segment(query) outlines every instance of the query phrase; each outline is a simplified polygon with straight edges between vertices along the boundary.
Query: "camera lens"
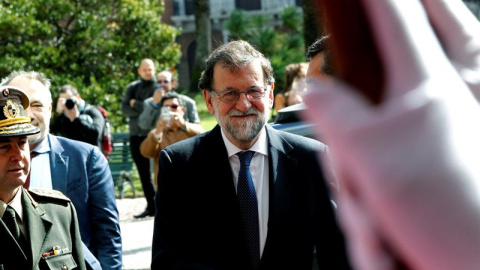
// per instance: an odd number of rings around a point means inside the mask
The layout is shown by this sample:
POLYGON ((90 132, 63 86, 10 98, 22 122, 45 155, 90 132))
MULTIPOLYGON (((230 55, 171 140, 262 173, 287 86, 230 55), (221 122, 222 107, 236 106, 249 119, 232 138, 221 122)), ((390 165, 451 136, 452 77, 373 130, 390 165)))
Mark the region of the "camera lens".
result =
POLYGON ((76 100, 72 98, 68 98, 66 101, 65 105, 67 109, 71 109, 75 106, 76 102, 76 100))

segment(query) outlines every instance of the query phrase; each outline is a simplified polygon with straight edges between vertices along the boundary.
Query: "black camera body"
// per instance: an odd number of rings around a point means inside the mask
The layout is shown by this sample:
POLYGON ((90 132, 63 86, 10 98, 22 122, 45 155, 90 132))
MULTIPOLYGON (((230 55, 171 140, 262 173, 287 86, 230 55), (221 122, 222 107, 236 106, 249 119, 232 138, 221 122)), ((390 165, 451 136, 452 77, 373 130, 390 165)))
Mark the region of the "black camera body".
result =
POLYGON ((65 104, 66 108, 70 110, 74 108, 74 107, 77 103, 76 99, 72 97, 67 99, 65 104))

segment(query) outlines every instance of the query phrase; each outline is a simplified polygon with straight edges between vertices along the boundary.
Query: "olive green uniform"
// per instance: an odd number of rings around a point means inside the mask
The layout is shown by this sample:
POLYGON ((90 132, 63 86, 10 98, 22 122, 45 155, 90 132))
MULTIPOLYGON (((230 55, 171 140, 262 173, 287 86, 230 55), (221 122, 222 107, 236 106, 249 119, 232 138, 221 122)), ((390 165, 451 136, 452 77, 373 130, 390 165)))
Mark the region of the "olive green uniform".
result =
POLYGON ((21 188, 22 195, 21 199, 22 203, 26 236, 30 249, 24 252, 0 218, 0 270, 35 269, 86 269, 85 265, 81 240, 76 213, 73 205, 70 200, 60 192, 53 190, 37 190, 33 189, 27 190, 21 188), (58 249, 62 251, 53 252, 53 249, 58 249))

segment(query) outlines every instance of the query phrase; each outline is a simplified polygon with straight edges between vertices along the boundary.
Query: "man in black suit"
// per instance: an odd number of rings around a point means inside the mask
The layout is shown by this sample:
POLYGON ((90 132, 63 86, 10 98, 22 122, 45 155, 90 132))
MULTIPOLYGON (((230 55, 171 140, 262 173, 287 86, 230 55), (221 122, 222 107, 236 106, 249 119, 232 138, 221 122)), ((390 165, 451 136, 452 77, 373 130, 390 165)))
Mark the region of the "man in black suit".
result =
POLYGON ((152 269, 311 269, 315 248, 320 269, 349 269, 342 241, 318 159, 326 150, 326 146, 317 141, 275 130, 266 124, 273 102, 274 79, 271 64, 264 56, 245 41, 233 41, 218 47, 206 61, 206 69, 200 78, 199 87, 203 91, 209 113, 214 113, 219 124, 211 131, 169 146, 161 152, 152 253, 152 269))

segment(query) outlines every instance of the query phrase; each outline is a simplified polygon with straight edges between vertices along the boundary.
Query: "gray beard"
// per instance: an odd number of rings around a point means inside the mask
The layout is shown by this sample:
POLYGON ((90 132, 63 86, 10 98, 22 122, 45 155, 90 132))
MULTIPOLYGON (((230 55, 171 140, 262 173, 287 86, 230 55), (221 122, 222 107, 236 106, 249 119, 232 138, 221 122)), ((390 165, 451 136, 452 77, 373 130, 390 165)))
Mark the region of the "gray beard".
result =
POLYGON ((221 119, 219 118, 217 106, 217 101, 213 101, 212 103, 215 110, 215 116, 217 121, 224 131, 224 132, 228 134, 235 140, 241 142, 250 142, 256 139, 258 135, 261 131, 265 125, 267 121, 268 114, 260 112, 253 107, 250 108, 247 112, 243 113, 237 111, 233 111, 229 112, 228 116, 235 116, 247 114, 253 114, 257 115, 257 120, 251 119, 246 120, 238 126, 234 125, 225 118, 221 119))

